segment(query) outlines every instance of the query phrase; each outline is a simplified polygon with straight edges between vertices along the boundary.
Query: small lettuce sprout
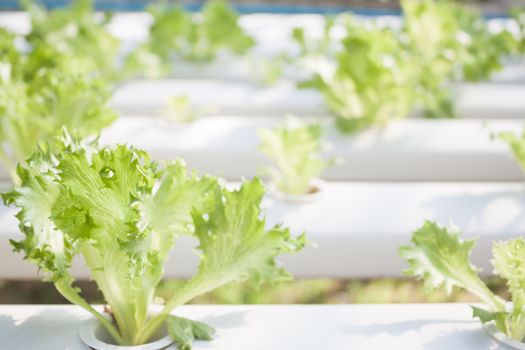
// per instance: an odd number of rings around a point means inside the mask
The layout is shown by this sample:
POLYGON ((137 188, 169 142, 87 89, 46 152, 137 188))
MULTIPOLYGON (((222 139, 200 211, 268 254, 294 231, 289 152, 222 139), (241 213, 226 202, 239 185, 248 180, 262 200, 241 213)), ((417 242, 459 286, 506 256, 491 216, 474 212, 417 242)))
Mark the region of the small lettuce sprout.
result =
POLYGON ((494 243, 492 263, 497 274, 507 280, 507 285, 511 295, 512 307, 510 311, 505 301, 493 293, 478 276, 478 270, 469 261, 470 254, 475 244, 475 240, 465 240, 461 238, 459 229, 452 225, 448 227, 442 227, 431 221, 426 221, 423 226, 412 234, 411 245, 400 247, 399 252, 402 257, 406 259, 410 266, 405 272, 406 275, 416 277, 424 281, 426 289, 430 291, 437 288, 443 288, 449 293, 453 287, 462 288, 476 295, 485 305, 484 307, 473 307, 473 316, 478 318, 484 323, 493 321, 499 330, 517 341, 523 341, 525 333, 525 239, 519 238, 502 242, 494 243))
POLYGON ((522 132, 521 135, 518 135, 513 132, 506 131, 508 132, 502 132, 498 134, 494 135, 494 137, 507 143, 515 159, 523 172, 525 173, 525 131, 522 132))
POLYGON ((253 54, 248 57, 249 66, 251 70, 254 80, 264 86, 271 86, 277 83, 284 73, 288 64, 293 61, 287 53, 280 53, 272 57, 264 58, 255 57, 253 54))
POLYGON ((167 102, 166 107, 162 110, 162 114, 167 120, 172 121, 178 123, 189 123, 195 120, 205 114, 214 113, 218 110, 212 105, 200 106, 196 106, 191 103, 191 101, 187 95, 176 95, 169 98, 167 102))
POLYGON ((167 106, 164 112, 166 119, 180 123, 187 123, 193 121, 198 117, 198 113, 191 105, 190 98, 186 95, 176 95, 178 96, 173 96, 168 99, 167 106))
POLYGON ((119 345, 137 345, 147 343, 160 327, 165 323, 173 339, 183 348, 190 348, 192 339, 210 339, 214 331, 201 323, 171 316, 173 310, 199 295, 231 282, 252 277, 258 282, 287 279, 291 276, 275 262, 275 257, 283 253, 298 252, 305 244, 304 234, 294 239, 288 229, 278 225, 268 228, 259 207, 264 194, 264 188, 260 180, 245 181, 237 190, 229 190, 223 187, 217 179, 209 176, 199 177, 188 172, 182 160, 161 165, 151 160, 146 152, 127 145, 104 146, 73 137, 64 131, 62 135, 40 145, 28 160, 17 168, 22 183, 11 192, 3 194, 5 204, 21 208, 17 215, 24 238, 18 241, 11 241, 15 250, 24 253, 25 259, 37 265, 39 269, 67 300, 82 307, 96 317, 119 345), (194 236, 199 242, 200 262, 197 274, 186 282, 167 299, 160 313, 152 315, 149 311, 170 252, 179 237, 184 235, 194 236), (114 322, 88 304, 74 284, 74 278, 70 272, 72 261, 77 254, 82 257, 111 311, 114 322))
POLYGON ((285 193, 295 195, 303 195, 315 190, 312 186, 312 181, 320 176, 324 170, 335 164, 335 159, 324 160, 320 153, 323 151, 322 136, 323 130, 320 124, 306 124, 299 119, 289 117, 283 126, 277 127, 273 129, 263 129, 259 130, 260 143, 259 150, 270 159, 275 162, 275 167, 266 168, 264 172, 269 175, 278 190, 285 193))

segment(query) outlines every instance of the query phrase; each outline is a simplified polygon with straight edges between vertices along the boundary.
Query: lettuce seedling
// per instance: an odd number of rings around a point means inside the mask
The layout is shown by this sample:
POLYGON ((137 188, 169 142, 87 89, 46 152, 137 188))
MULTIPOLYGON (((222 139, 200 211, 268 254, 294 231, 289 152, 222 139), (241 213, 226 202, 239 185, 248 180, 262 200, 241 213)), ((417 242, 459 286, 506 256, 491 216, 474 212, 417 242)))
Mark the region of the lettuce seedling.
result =
POLYGON ((17 215, 25 239, 11 242, 15 249, 24 253, 26 259, 35 264, 67 300, 82 307, 95 316, 119 345, 135 345, 147 343, 164 323, 180 348, 189 348, 193 338, 204 339, 212 337, 212 329, 199 323, 169 315, 175 308, 202 294, 228 283, 251 276, 258 281, 287 279, 290 275, 275 263, 274 258, 282 253, 295 252, 301 249, 305 242, 304 234, 294 239, 288 229, 278 225, 268 228, 261 214, 260 205, 265 189, 259 179, 245 182, 237 190, 227 190, 214 177, 189 174, 182 160, 161 165, 151 160, 146 152, 127 145, 103 146, 74 137, 65 132, 61 135, 38 147, 29 159, 17 168, 22 184, 11 192, 3 194, 5 204, 21 208, 17 215), (159 314, 150 314, 150 306, 154 300, 155 289, 163 277, 165 263, 177 239, 184 235, 194 236, 199 242, 200 260, 198 272, 167 299, 159 314), (81 255, 110 309, 114 322, 88 304, 74 285, 74 279, 70 272, 72 258, 81 255))
POLYGON ((465 240, 460 237, 459 229, 452 225, 448 227, 442 227, 431 221, 426 221, 423 226, 413 233, 410 245, 399 248, 400 255, 407 260, 410 266, 404 273, 408 276, 413 276, 424 280, 425 289, 429 291, 440 287, 449 292, 455 287, 462 288, 474 294, 486 305, 481 308, 473 306, 473 316, 478 318, 484 323, 493 321, 499 330, 517 341, 522 341, 525 335, 525 239, 519 238, 502 242, 494 243, 492 263, 496 273, 507 280, 507 285, 511 295, 512 309, 508 309, 505 301, 493 293, 479 277, 476 268, 469 262, 469 257, 475 244, 475 240, 465 240))
POLYGON ((336 116, 336 125, 342 132, 349 133, 355 132, 375 124, 383 124, 393 118, 406 116, 413 106, 414 93, 408 73, 411 68, 404 56, 404 52, 396 34, 393 30, 361 26, 347 17, 346 26, 346 35, 342 42, 343 47, 336 55, 336 69, 332 72, 317 73, 313 79, 300 85, 304 87, 312 87, 317 89, 322 93, 329 108, 336 116))
POLYGON ((153 70, 149 67, 150 73, 159 74, 170 72, 172 65, 172 61, 174 57, 193 62, 208 62, 214 60, 220 51, 228 51, 236 55, 242 55, 248 52, 254 44, 254 39, 245 33, 238 23, 238 15, 224 0, 213 0, 205 3, 201 13, 192 14, 179 7, 156 6, 150 7, 149 11, 153 17, 153 23, 150 28, 148 41, 136 49, 126 60, 127 70, 142 73, 147 65, 155 64, 157 68, 153 70))
POLYGON ((518 135, 513 132, 506 132, 502 132, 494 136, 507 143, 515 159, 522 170, 525 174, 525 131, 522 132, 521 135, 518 135))
POLYGON ((321 141, 323 131, 321 125, 317 124, 306 124, 296 118, 288 118, 285 125, 271 129, 263 129, 259 130, 259 135, 261 142, 259 150, 270 159, 274 161, 276 166, 265 169, 265 171, 271 178, 277 189, 282 192, 294 195, 302 195, 307 193, 312 190, 312 180, 318 178, 326 168, 334 165, 335 161, 334 159, 325 160, 320 154, 323 149, 322 139, 321 141))

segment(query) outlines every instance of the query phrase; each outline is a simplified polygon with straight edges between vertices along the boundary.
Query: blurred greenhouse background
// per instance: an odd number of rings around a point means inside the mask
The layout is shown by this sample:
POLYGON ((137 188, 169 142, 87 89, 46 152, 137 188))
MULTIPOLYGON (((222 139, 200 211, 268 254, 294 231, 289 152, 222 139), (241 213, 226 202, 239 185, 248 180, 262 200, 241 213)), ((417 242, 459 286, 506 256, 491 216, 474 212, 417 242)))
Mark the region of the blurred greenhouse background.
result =
POLYGON ((474 315, 516 341, 525 338, 525 242, 522 238, 525 227, 525 2, 521 0, 292 0, 126 1, 0 0, 0 184, 5 205, 0 208, 0 304, 77 304, 95 316, 119 345, 141 345, 151 338, 159 322, 146 311, 152 302, 164 305, 166 314, 183 304, 299 304, 484 303, 488 309, 474 309, 474 315), (114 328, 89 305, 107 304, 114 328), (510 312, 508 304, 522 309, 510 312))

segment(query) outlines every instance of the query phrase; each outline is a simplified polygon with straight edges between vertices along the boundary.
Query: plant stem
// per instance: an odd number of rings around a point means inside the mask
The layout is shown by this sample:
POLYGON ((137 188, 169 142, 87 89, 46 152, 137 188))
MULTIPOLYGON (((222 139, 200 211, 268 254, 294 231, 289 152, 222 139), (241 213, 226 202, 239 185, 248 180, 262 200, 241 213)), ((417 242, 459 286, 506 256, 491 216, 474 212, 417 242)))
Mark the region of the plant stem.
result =
POLYGON ((520 342, 522 341, 525 336, 525 315, 523 315, 523 307, 518 318, 517 322, 513 322, 512 327, 511 334, 510 334, 512 338, 520 342))
MULTIPOLYGON (((198 275, 188 282, 172 297, 167 302, 161 312, 147 322, 145 327, 137 335, 135 344, 142 344, 148 341, 159 327, 166 321, 172 311, 177 307, 186 303, 197 296, 205 293, 217 287, 217 283, 213 283, 213 282, 208 279, 200 277, 198 275)), ((218 283, 220 285, 224 283, 218 283)))
POLYGON ((506 312, 505 301, 498 296, 493 293, 480 278, 476 274, 476 278, 470 281, 465 284, 465 289, 478 296, 492 311, 497 312, 506 312))
POLYGON ((124 340, 115 327, 109 320, 100 313, 93 308, 88 302, 79 295, 77 290, 71 286, 68 279, 58 279, 54 284, 58 291, 69 301, 82 307, 89 312, 99 320, 104 327, 110 334, 116 342, 120 345, 126 345, 124 340))

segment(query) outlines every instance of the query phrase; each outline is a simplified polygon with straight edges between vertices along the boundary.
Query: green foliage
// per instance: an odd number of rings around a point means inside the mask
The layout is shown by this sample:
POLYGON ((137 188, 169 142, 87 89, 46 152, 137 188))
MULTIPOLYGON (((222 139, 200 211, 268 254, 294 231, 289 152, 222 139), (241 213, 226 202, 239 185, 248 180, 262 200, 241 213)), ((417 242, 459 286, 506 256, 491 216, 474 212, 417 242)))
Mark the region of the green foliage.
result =
POLYGON ((120 78, 116 65, 120 44, 119 40, 109 33, 106 26, 110 18, 109 14, 105 13, 102 18, 95 15, 91 0, 77 0, 72 2, 71 6, 50 11, 46 10, 31 0, 27 0, 23 3, 31 18, 31 31, 26 37, 27 42, 29 43, 34 54, 36 69, 44 65, 58 67, 68 71, 73 68, 78 72, 85 74, 98 74, 106 79, 113 81, 120 78))
POLYGON ((95 135, 115 120, 117 115, 107 106, 111 93, 108 83, 116 74, 113 67, 119 44, 106 30, 104 26, 107 20, 97 21, 89 0, 78 0, 70 7, 58 10, 48 11, 30 1, 23 2, 30 15, 32 27, 31 31, 25 38, 30 46, 26 52, 19 51, 15 45, 16 36, 0 29, 0 160, 10 173, 14 183, 18 182, 15 165, 30 156, 38 142, 44 141, 53 136, 64 126, 82 136, 95 135))
POLYGON ((522 55, 525 54, 525 9, 521 9, 517 8, 511 11, 510 14, 517 24, 518 28, 519 37, 518 46, 518 52, 522 54, 522 55))
POLYGON ((140 71, 145 67, 154 63, 157 68, 149 73, 153 74, 170 72, 173 57, 195 62, 208 62, 214 60, 221 51, 228 51, 236 55, 244 55, 254 44, 254 40, 245 33, 238 23, 238 14, 223 0, 213 0, 205 3, 201 13, 193 14, 179 7, 153 6, 149 10, 153 17, 153 23, 150 28, 148 41, 137 49, 127 59, 126 70, 131 71, 135 70, 140 71))
POLYGON ((146 343, 159 327, 167 320, 173 309, 200 295, 225 284, 253 276, 260 282, 284 279, 290 276, 273 261, 278 254, 299 251, 305 243, 304 235, 293 239, 288 229, 278 226, 267 229, 261 214, 260 205, 264 191, 262 183, 257 179, 245 183, 236 191, 226 189, 213 177, 199 177, 188 172, 182 161, 168 163, 162 166, 152 161, 146 152, 124 145, 101 147, 95 142, 87 142, 71 136, 64 130, 63 134, 40 146, 27 161, 17 168, 22 184, 11 192, 3 194, 4 204, 18 207, 19 228, 26 238, 11 242, 15 250, 23 252, 26 259, 37 265, 65 298, 87 310, 99 319, 115 340, 122 345, 134 345, 146 343), (148 312, 150 304, 154 301, 155 290, 163 276, 165 262, 176 241, 181 235, 190 235, 198 239, 201 259, 198 273, 179 288, 167 301, 161 313, 151 317, 148 312), (72 260, 76 255, 81 255, 91 272, 91 276, 111 308, 116 324, 112 324, 83 299, 69 271, 72 260))
POLYGON ((293 61, 290 56, 286 53, 281 53, 269 58, 257 58, 253 56, 249 57, 250 68, 252 72, 253 77, 257 82, 267 86, 273 85, 279 81, 283 74, 287 66, 293 61))
POLYGON ((326 16, 322 36, 316 39, 312 38, 306 36, 304 28, 296 27, 292 29, 292 39, 298 44, 301 56, 329 55, 332 51, 334 43, 332 36, 332 32, 336 23, 337 17, 332 17, 326 16))
POLYGON ((185 318, 172 315, 168 318, 167 325, 168 331, 171 337, 174 339, 177 349, 184 350, 191 350, 192 343, 195 339, 200 340, 212 340, 215 333, 215 330, 211 327, 203 323, 185 318))
POLYGON ((517 135, 513 132, 502 132, 494 136, 507 143, 516 160, 523 172, 525 172, 525 131, 520 134, 522 135, 517 135))
POLYGON ((194 120, 198 117, 197 111, 191 106, 191 102, 187 95, 180 95, 176 96, 172 96, 168 101, 167 106, 165 113, 164 113, 167 119, 177 122, 184 123, 190 122, 194 120))
POLYGON ((261 140, 259 150, 269 158, 275 162, 276 166, 265 170, 271 177, 277 189, 285 193, 296 195, 306 194, 311 188, 311 181, 319 177, 325 169, 333 165, 334 159, 324 160, 320 154, 323 149, 322 139, 322 127, 318 124, 306 124, 296 118, 288 118, 285 125, 271 129, 263 129, 259 131, 259 136, 261 140))
MULTIPOLYGON (((318 89, 324 97, 327 105, 337 118, 336 124, 341 131, 349 133, 358 131, 375 124, 383 124, 394 118, 406 116, 418 105, 423 108, 427 117, 440 118, 450 118, 455 116, 452 85, 455 80, 476 81, 489 79, 492 73, 501 69, 503 57, 519 52, 519 44, 516 37, 506 29, 491 31, 482 14, 468 7, 449 0, 402 0, 401 4, 404 15, 403 27, 399 30, 359 24, 348 20, 345 16, 328 20, 323 35, 320 39, 307 37, 303 28, 293 29, 292 37, 298 45, 300 53, 297 61, 309 56, 323 57, 333 65, 334 69, 319 68, 314 78, 300 85, 318 89), (340 24, 345 22, 345 34, 341 42, 333 38, 334 23, 340 24)), ((525 23, 520 14, 515 12, 516 23, 525 23)))
POLYGON ((383 124, 393 118, 405 116, 411 109, 414 98, 413 89, 410 85, 409 72, 412 68, 407 62, 404 52, 394 31, 375 27, 364 27, 347 18, 346 25, 346 35, 342 42, 342 49, 336 55, 336 68, 334 72, 319 73, 310 81, 302 84, 303 87, 314 87, 322 93, 329 108, 337 117, 336 124, 342 132, 349 133, 361 130, 373 124, 383 124))
POLYGON ((460 7, 457 12, 457 16, 461 30, 461 34, 465 34, 465 39, 466 45, 462 46, 462 55, 461 59, 462 73, 462 78, 466 81, 477 81, 488 80, 494 72, 501 70, 503 66, 501 61, 503 57, 508 56, 518 51, 518 43, 514 35, 507 30, 502 30, 498 32, 491 32, 488 27, 487 23, 480 13, 460 7))
MULTIPOLYGON (((34 58, 31 53, 25 57, 20 54, 13 53, 0 58, 0 159, 5 167, 10 171, 13 181, 17 182, 18 178, 15 172, 15 164, 27 158, 33 151, 37 143, 45 140, 52 136, 64 126, 84 136, 97 134, 101 129, 109 125, 116 119, 116 115, 107 105, 110 95, 110 91, 103 79, 65 71, 57 68, 48 68, 42 67, 34 72, 32 64, 34 58)), ((4 40, 2 46, 9 47, 4 40)))
POLYGON ((416 89, 419 95, 419 101, 426 111, 429 117, 447 118, 455 116, 450 85, 453 80, 478 81, 489 79, 492 74, 502 68, 502 57, 517 52, 517 43, 515 38, 507 29, 496 32, 489 30, 488 25, 482 14, 472 8, 447 0, 438 1, 432 0, 404 0, 402 4, 405 17, 405 21, 403 33, 406 38, 407 49, 414 63, 414 68, 418 77, 416 89))
POLYGON ((473 315, 483 322, 494 322, 499 330, 518 341, 522 341, 525 336, 525 314, 524 309, 525 303, 525 240, 521 238, 495 243, 493 247, 493 263, 496 273, 507 280, 507 285, 511 294, 512 310, 508 311, 504 300, 493 294, 482 280, 477 276, 477 270, 470 264, 469 257, 475 241, 461 239, 459 230, 454 227, 442 227, 427 220, 424 225, 413 233, 410 246, 401 247, 399 251, 401 256, 407 260, 410 266, 405 272, 408 276, 412 276, 423 279, 428 290, 442 287, 449 291, 454 286, 467 290, 480 298, 487 308, 473 307, 473 315))
POLYGON ((459 62, 458 50, 463 44, 457 40, 456 36, 460 29, 459 24, 454 15, 457 9, 456 5, 448 1, 420 0, 404 0, 402 4, 405 19, 402 33, 405 37, 405 45, 410 59, 413 63, 415 90, 418 94, 418 100, 426 111, 427 116, 441 118, 454 116, 454 109, 449 84, 454 76, 456 63, 459 62))

